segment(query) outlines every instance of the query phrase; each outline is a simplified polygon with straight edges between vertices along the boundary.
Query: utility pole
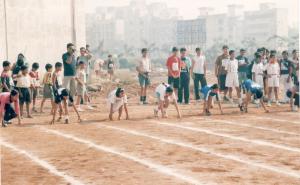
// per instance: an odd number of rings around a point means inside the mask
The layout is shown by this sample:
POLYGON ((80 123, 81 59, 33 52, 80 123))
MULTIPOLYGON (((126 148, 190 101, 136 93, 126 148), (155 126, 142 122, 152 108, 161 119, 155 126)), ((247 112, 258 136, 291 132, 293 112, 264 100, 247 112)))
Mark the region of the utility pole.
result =
POLYGON ((8 33, 7 18, 7 11, 6 0, 3 0, 4 10, 4 27, 5 37, 6 53, 6 60, 8 60, 8 33))
POLYGON ((75 46, 77 41, 76 34, 76 0, 71 0, 71 19, 72 35, 72 42, 75 46))

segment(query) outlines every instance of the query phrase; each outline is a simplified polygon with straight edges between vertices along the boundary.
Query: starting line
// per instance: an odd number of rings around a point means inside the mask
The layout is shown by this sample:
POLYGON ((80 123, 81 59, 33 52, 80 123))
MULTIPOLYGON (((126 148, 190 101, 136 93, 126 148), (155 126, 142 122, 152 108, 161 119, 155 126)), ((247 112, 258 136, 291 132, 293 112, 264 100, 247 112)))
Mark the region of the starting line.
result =
MULTIPOLYGON (((149 121, 160 125, 168 126, 169 127, 178 128, 191 131, 204 133, 210 135, 215 135, 215 136, 227 138, 233 140, 241 141, 258 145, 266 146, 288 151, 300 153, 300 148, 291 147, 277 144, 272 143, 264 141, 253 139, 248 139, 243 137, 235 136, 227 134, 214 132, 210 130, 192 127, 179 125, 172 124, 165 122, 153 121, 149 121)), ((190 122, 185 122, 188 123, 192 123, 190 122)))
MULTIPOLYGON (((300 134, 299 134, 292 132, 285 131, 276 129, 268 128, 269 127, 254 126, 250 124, 241 124, 236 122, 225 120, 211 119, 207 119, 209 120, 205 120, 204 123, 211 123, 215 122, 220 123, 233 125, 238 126, 252 128, 262 130, 269 131, 281 134, 285 134, 297 136, 300 136, 300 134)), ((203 123, 203 121, 200 122, 203 123)), ((200 120, 202 120, 201 118, 200 120)))
POLYGON ((99 128, 106 128, 110 129, 129 134, 148 138, 162 142, 182 147, 187 148, 204 153, 212 155, 229 160, 231 160, 237 162, 255 167, 261 168, 267 170, 281 174, 282 174, 300 179, 300 174, 290 170, 286 169, 284 169, 269 165, 252 161, 251 160, 243 159, 239 157, 234 155, 230 155, 219 153, 209 149, 182 142, 163 138, 151 135, 138 131, 126 129, 118 127, 101 124, 101 125, 97 124, 98 129, 99 128))
POLYGON ((209 184, 210 183, 201 182, 191 177, 183 175, 184 174, 179 173, 172 169, 158 164, 153 163, 147 160, 138 158, 134 156, 128 154, 106 146, 96 144, 91 141, 79 138, 74 136, 70 134, 68 134, 58 131, 55 130, 38 127, 41 130, 47 133, 49 133, 68 139, 78 142, 100 151, 110 153, 127 159, 143 165, 148 167, 154 170, 155 171, 165 175, 171 176, 186 182, 197 185, 205 184, 209 184))
POLYGON ((298 125, 300 125, 300 122, 287 120, 274 118, 267 117, 261 116, 254 116, 250 115, 249 117, 254 119, 258 119, 262 120, 266 119, 278 122, 290 123, 298 125))
POLYGON ((51 174, 62 177, 65 181, 71 184, 76 185, 83 185, 85 184, 77 180, 73 177, 65 174, 65 172, 58 171, 55 166, 54 166, 50 164, 46 161, 40 159, 36 156, 24 150, 20 149, 13 145, 7 142, 0 140, 0 144, 5 147, 10 149, 20 154, 24 155, 30 159, 35 163, 48 170, 51 174))

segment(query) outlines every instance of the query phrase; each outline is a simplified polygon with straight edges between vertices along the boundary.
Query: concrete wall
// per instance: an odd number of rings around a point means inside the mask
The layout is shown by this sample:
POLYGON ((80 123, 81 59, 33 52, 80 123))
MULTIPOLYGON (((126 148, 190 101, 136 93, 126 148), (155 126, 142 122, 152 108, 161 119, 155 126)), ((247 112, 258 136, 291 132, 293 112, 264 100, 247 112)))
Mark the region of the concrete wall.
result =
POLYGON ((18 53, 22 53, 26 56, 28 63, 39 62, 42 64, 49 63, 54 63, 61 60, 62 53, 66 51, 66 44, 72 42, 76 44, 78 48, 85 45, 85 27, 84 0, 6 0, 0 0, 0 62, 7 58, 10 62, 15 62, 18 53), (8 56, 6 56, 5 49, 5 30, 3 25, 4 23, 4 2, 6 1, 8 52, 8 56), (73 31, 73 27, 77 31, 73 31))

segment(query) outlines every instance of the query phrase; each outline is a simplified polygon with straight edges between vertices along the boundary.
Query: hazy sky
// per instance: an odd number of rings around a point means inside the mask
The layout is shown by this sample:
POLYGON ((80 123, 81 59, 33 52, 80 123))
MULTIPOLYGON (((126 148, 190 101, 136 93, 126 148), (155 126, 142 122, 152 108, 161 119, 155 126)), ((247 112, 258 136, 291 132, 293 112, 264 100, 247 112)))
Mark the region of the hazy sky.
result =
MULTIPOLYGON (((275 2, 278 8, 288 8, 288 17, 290 26, 299 24, 299 0, 146 0, 147 3, 156 2, 166 2, 169 7, 176 8, 179 10, 179 14, 185 19, 196 18, 198 15, 198 7, 210 7, 214 8, 216 13, 226 12, 226 6, 229 4, 240 4, 244 5, 244 10, 254 10, 259 8, 259 3, 270 2, 275 2)), ((96 6, 121 6, 128 5, 131 0, 87 0, 84 2, 87 2, 86 7, 86 12, 93 12, 96 6)))

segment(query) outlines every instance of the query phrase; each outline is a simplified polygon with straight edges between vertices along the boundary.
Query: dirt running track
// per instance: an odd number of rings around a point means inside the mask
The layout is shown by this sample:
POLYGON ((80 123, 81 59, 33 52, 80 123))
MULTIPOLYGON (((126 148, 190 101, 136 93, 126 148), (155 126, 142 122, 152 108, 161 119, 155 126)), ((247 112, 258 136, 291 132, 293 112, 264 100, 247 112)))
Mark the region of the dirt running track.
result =
MULTIPOLYGON (((219 115, 218 110, 213 110, 213 116, 207 117, 198 115, 200 105, 181 106, 184 117, 181 121, 176 119, 174 109, 169 110, 169 119, 152 119, 152 105, 142 107, 133 104, 129 106, 131 121, 107 121, 105 111, 100 108, 92 112, 83 114, 84 121, 80 123, 48 125, 50 117, 46 114, 36 115, 34 119, 24 119, 24 126, 11 125, 7 128, 1 130, 1 181, 3 185, 12 185, 43 184, 47 185, 68 184, 82 184, 125 185, 144 184, 148 185, 181 184, 223 184, 230 185, 237 184, 300 185, 300 121, 299 113, 284 112, 289 108, 286 106, 274 107, 271 113, 266 114, 260 109, 253 108, 249 110, 249 114, 240 114, 236 108, 225 106, 225 115, 219 115)), ((75 121, 76 117, 72 116, 71 119, 75 121)))

